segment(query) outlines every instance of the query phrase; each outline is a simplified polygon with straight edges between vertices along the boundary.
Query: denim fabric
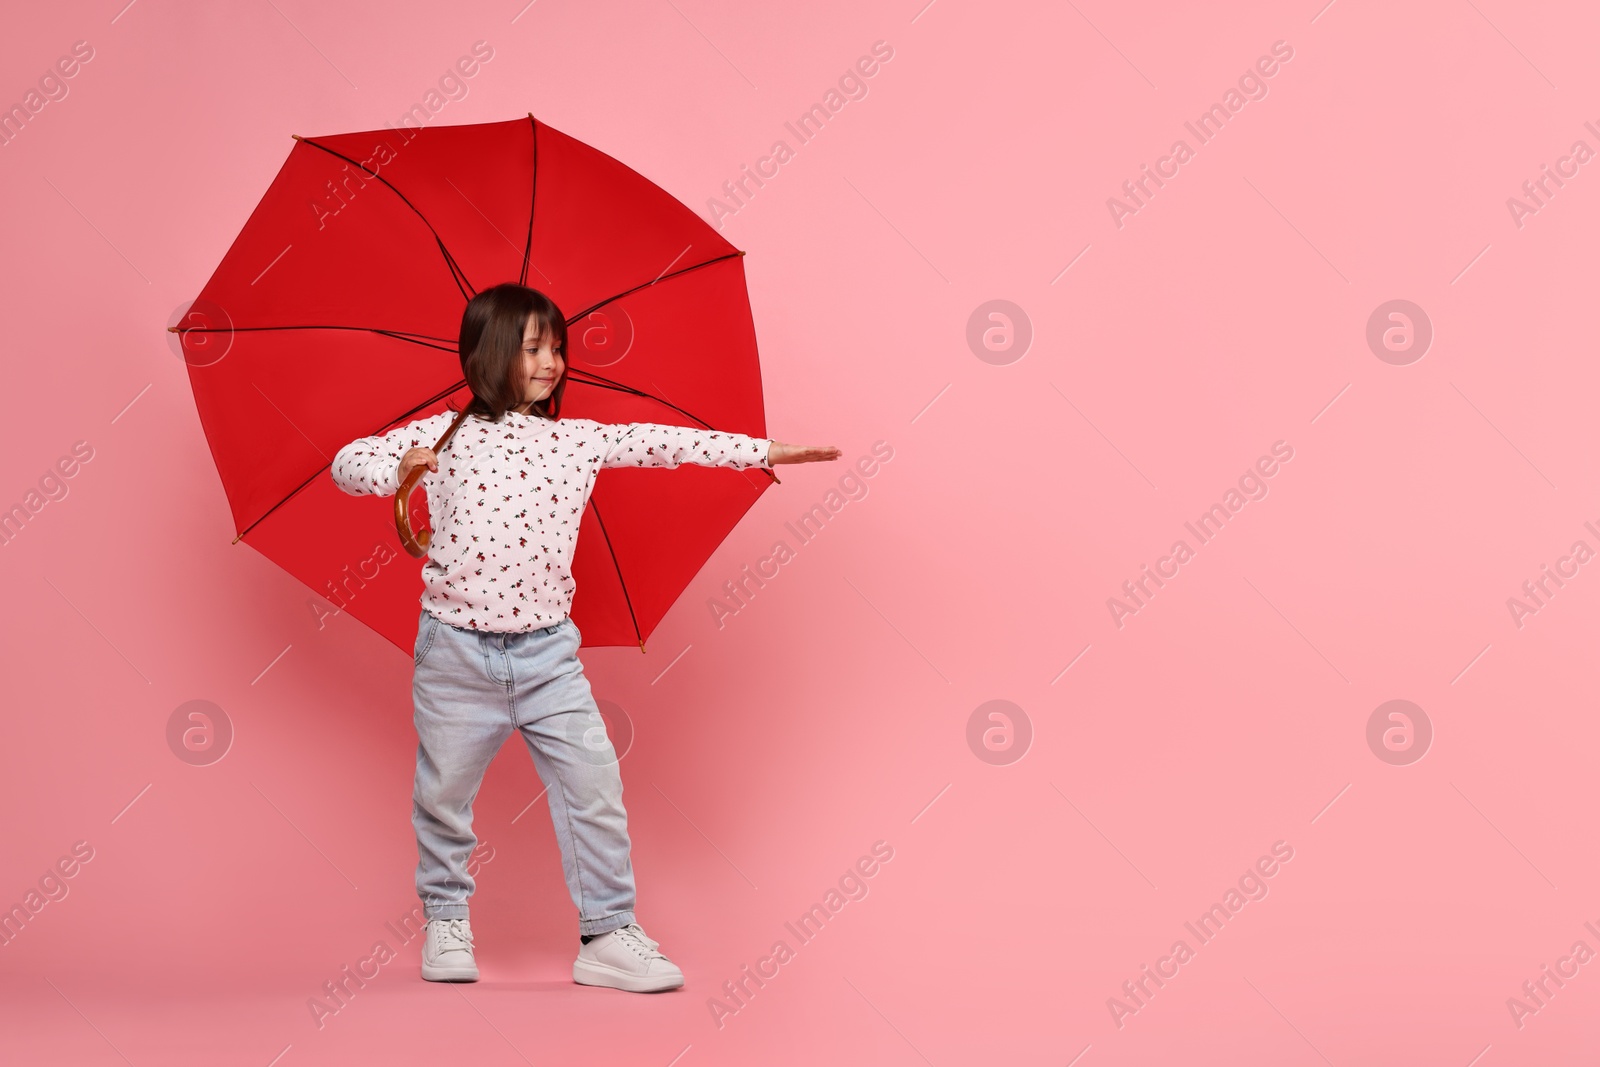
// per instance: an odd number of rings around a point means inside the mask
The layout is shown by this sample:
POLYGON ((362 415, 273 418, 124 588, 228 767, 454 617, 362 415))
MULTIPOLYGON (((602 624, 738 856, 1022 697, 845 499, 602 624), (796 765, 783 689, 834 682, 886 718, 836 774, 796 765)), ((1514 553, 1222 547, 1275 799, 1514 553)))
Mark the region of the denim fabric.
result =
POLYGON ((465 866, 478 840, 472 829, 472 804, 488 765, 513 730, 520 732, 543 782, 570 894, 578 910, 580 934, 600 934, 634 922, 635 888, 617 758, 577 655, 582 635, 569 617, 550 627, 517 634, 454 628, 422 609, 414 653, 414 720, 419 740, 412 816, 418 843, 417 891, 427 919, 469 917, 468 900, 476 886, 465 866))

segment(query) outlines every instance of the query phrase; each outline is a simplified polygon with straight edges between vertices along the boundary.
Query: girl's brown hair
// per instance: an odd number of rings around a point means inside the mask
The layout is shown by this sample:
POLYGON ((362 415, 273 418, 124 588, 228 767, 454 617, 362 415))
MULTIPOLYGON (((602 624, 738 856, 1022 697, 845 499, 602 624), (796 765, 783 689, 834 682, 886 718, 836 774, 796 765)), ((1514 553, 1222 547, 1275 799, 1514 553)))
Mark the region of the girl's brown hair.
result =
POLYGON ((530 414, 551 419, 558 418, 566 384, 567 324, 557 305, 543 292, 514 283, 503 283, 481 291, 469 300, 462 317, 458 347, 464 379, 474 396, 464 411, 498 423, 506 411, 520 405, 524 399, 513 377, 520 365, 525 327, 533 315, 538 338, 554 333, 554 347, 562 351, 563 371, 553 391, 543 400, 531 405, 530 414))

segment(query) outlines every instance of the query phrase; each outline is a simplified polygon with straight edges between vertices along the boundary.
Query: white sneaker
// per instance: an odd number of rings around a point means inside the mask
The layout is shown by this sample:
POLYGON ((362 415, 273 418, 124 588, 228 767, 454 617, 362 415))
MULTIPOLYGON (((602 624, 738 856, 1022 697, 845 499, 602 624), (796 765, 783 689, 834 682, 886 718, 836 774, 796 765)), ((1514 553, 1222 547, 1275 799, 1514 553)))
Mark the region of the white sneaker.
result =
POLYGON ((580 984, 609 987, 634 992, 653 992, 679 988, 685 983, 682 971, 658 950, 658 942, 648 937, 637 923, 632 924, 598 936, 581 946, 573 970, 574 981, 580 984))
POLYGON ((433 981, 477 981, 480 974, 473 955, 473 939, 469 919, 429 919, 426 928, 426 937, 423 949, 421 971, 423 979, 433 981))

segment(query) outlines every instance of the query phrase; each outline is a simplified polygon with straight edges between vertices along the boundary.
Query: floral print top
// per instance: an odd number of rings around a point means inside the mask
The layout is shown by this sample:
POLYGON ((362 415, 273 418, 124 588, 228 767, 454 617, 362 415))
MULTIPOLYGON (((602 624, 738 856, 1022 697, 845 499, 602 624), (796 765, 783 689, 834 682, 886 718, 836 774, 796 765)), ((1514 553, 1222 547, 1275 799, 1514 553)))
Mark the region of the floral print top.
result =
MULTIPOLYGON (((425 469, 419 484, 427 491, 432 533, 424 567, 422 607, 443 622, 468 630, 522 632, 553 626, 567 617, 576 585, 570 571, 581 519, 599 470, 611 467, 676 467, 684 463, 707 466, 769 469, 770 439, 657 423, 607 424, 580 418, 552 419, 508 410, 500 423, 469 414, 438 458, 438 473, 425 469)), ((433 448, 457 414, 447 410, 376 436, 360 438, 340 448, 329 469, 334 483, 347 494, 393 496, 399 489, 398 465, 405 452, 414 447, 433 448)))

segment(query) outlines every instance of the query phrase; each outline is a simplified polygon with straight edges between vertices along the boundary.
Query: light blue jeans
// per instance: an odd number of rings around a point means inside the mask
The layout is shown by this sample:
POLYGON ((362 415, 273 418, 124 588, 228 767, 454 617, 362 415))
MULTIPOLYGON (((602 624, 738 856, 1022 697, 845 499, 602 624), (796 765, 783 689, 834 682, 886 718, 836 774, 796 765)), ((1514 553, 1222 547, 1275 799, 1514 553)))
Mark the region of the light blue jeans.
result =
POLYGON ((551 627, 523 633, 488 632, 454 627, 421 609, 414 653, 414 721, 419 740, 412 815, 418 843, 417 891, 427 919, 467 918, 475 882, 465 866, 478 841, 472 829, 472 805, 488 765, 514 729, 522 735, 543 783, 569 891, 578 910, 580 934, 600 934, 635 922, 635 887, 618 761, 577 655, 582 636, 570 617, 551 627))

